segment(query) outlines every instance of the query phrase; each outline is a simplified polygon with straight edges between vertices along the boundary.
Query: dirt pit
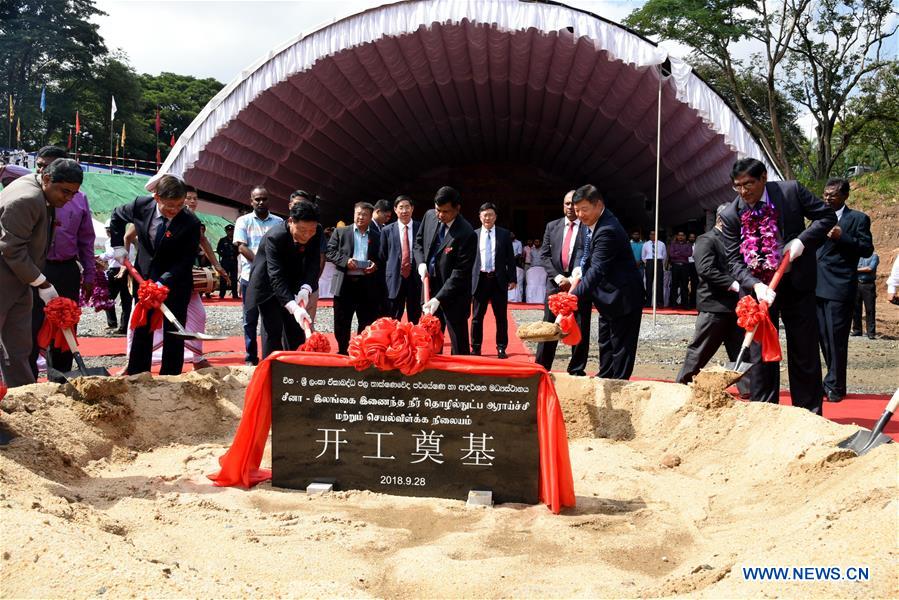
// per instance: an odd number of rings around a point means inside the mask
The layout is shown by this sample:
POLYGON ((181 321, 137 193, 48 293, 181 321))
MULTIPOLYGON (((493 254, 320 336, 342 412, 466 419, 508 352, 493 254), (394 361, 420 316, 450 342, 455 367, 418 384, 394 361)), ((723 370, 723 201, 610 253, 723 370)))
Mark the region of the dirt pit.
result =
POLYGON ((723 401, 708 389, 694 396, 690 388, 674 384, 618 382, 560 376, 555 379, 567 422, 578 507, 553 516, 545 506, 504 505, 469 509, 462 501, 397 497, 361 491, 315 496, 262 484, 251 490, 213 487, 204 476, 214 470, 236 427, 249 370, 222 368, 170 378, 138 377, 70 385, 40 384, 12 390, 1 405, 0 419, 20 436, 0 451, 0 593, 4 597, 235 597, 239 596, 442 597, 656 597, 660 596, 897 598, 897 445, 891 444, 858 459, 835 447, 854 430, 789 407, 723 401), (748 581, 743 567, 807 567, 867 567, 869 581, 748 581))

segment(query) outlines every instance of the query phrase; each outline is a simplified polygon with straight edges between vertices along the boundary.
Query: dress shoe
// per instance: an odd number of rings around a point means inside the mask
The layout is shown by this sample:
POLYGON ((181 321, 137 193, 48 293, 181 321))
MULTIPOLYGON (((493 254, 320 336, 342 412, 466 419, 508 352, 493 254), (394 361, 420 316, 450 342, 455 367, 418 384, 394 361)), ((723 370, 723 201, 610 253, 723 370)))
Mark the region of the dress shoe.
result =
POLYGON ((114 334, 121 335, 126 335, 128 330, 124 327, 120 327, 114 330, 113 332, 114 334))
POLYGON ((837 403, 843 401, 843 396, 832 391, 826 391, 826 399, 828 402, 837 403))
POLYGON ((7 429, 6 425, 0 422, 0 446, 4 446, 17 437, 11 431, 7 429))
POLYGON ((498 347, 497 356, 497 358, 502 359, 507 359, 508 357, 506 353, 505 347, 498 347))
POLYGON ((471 348, 471 355, 478 356, 482 355, 481 354, 481 347, 479 346, 474 346, 474 344, 471 348))
POLYGON ((872 340, 876 339, 876 334, 874 333, 870 333, 867 335, 868 339, 872 340))
POLYGON ((193 363, 193 370, 197 370, 214 367, 211 363, 204 358, 199 361, 193 363))
POLYGON ((854 337, 858 337, 862 336, 862 332, 860 331, 852 331, 850 334, 850 336, 854 337))
POLYGON ((111 332, 117 329, 119 325, 115 324, 110 324, 112 325, 107 325, 106 330, 106 331, 111 332))

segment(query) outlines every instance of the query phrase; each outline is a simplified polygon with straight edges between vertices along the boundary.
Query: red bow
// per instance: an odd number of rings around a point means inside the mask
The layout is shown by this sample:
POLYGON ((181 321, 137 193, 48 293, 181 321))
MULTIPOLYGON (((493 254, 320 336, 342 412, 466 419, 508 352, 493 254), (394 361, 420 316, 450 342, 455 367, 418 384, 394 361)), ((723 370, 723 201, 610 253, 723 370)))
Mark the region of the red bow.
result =
POLYGON ((150 330, 153 331, 162 327, 163 316, 159 308, 167 298, 169 291, 168 287, 158 285, 151 280, 146 280, 141 282, 138 291, 138 300, 132 312, 130 323, 130 328, 134 330, 147 324, 148 318, 148 314, 153 311, 152 317, 150 317, 150 330))
POLYGON ((738 325, 747 331, 755 330, 754 338, 761 346, 763 362, 777 362, 783 359, 777 330, 770 319, 767 303, 760 303, 750 296, 744 296, 738 303, 736 309, 738 325))
POLYGON ((319 332, 314 332, 304 343, 299 346, 298 351, 309 352, 318 352, 331 353, 331 347, 330 340, 323 334, 319 332))
POLYGON ((42 348, 48 348, 51 342, 55 348, 65 351, 71 351, 63 333, 63 329, 72 329, 78 324, 81 314, 81 309, 73 300, 63 297, 57 297, 50 300, 44 308, 45 320, 38 334, 37 341, 38 346, 42 348))
POLYGON ((552 313, 558 315, 557 323, 560 327, 565 335, 561 341, 567 345, 574 346, 580 343, 581 339, 581 333, 576 321, 575 314, 578 304, 578 297, 568 292, 559 292, 548 297, 548 305, 552 313))
POLYGON ((405 375, 413 375, 422 371, 434 353, 434 339, 425 327, 384 317, 379 319, 351 340, 349 348, 350 365, 361 371, 373 365, 383 371, 398 369, 405 375))

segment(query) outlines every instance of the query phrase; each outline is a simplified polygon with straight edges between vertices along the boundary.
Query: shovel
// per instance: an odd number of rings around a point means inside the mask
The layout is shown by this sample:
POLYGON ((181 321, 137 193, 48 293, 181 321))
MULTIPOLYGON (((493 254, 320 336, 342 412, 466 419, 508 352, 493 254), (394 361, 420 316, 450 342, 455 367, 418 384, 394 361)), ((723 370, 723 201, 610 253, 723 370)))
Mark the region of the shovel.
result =
MULTIPOLYGON (((540 321, 523 325, 517 329, 517 335, 522 341, 537 342, 558 342, 565 338, 567 334, 562 329, 559 324, 562 318, 562 314, 558 314, 554 322, 540 321)), ((573 279, 569 290, 574 289, 579 282, 579 279, 573 279)))
MULTIPOLYGON (((748 363, 748 351, 758 327, 757 324, 751 331, 747 331, 735 361, 731 362, 725 364, 724 369, 733 373, 732 384, 742 378, 756 363, 748 363)), ((769 285, 769 288, 774 291, 778 285, 789 265, 789 250, 784 252, 782 260, 769 285)))
POLYGON ((101 376, 109 377, 112 375, 103 367, 87 368, 78 349, 76 338, 70 328, 64 328, 62 332, 71 351, 78 370, 63 373, 53 368, 50 356, 49 347, 47 354, 47 379, 52 382, 57 383, 67 383, 70 379, 78 377, 101 376))
MULTIPOLYGON (((185 339, 193 339, 205 341, 222 340, 227 339, 227 336, 216 336, 198 332, 190 332, 186 331, 177 318, 163 302, 159 307, 166 319, 170 321, 177 331, 165 332, 173 336, 185 339)), ((133 279, 140 285, 145 281, 136 270, 128 258, 124 257, 122 261, 133 279)))
POLYGON ((887 405, 882 415, 871 432, 863 428, 850 437, 839 443, 838 447, 850 450, 854 452, 859 456, 864 455, 874 448, 880 445, 893 442, 892 438, 882 433, 885 427, 889 422, 899 403, 899 388, 894 393, 887 405))

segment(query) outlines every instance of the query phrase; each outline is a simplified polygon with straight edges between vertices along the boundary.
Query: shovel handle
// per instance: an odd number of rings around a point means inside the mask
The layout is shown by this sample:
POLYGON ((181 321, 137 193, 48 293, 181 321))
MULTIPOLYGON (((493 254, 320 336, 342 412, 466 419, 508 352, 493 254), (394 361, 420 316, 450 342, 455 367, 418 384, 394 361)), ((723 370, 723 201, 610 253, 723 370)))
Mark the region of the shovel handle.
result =
POLYGON ((87 375, 87 369, 82 357, 79 352, 76 339, 71 329, 69 327, 62 330, 63 335, 77 365, 82 375, 87 375))
POLYGON ((786 271, 789 266, 790 262, 789 258, 790 254, 789 250, 786 250, 778 267, 769 284, 769 288, 773 291, 777 288, 786 271))
POLYGON ((426 272, 422 279, 423 283, 423 287, 424 303, 427 303, 430 299, 431 295, 430 288, 430 275, 426 272))
POLYGON ((140 286, 144 281, 143 277, 137 272, 130 260, 126 255, 122 260, 122 263, 128 271, 131 276, 140 286))
MULTIPOLYGON (((188 333, 177 318, 170 310, 165 303, 161 303, 159 308, 167 319, 175 326, 177 333, 182 334, 188 334, 188 333)), ((139 285, 145 281, 142 277, 136 270, 128 257, 127 256, 122 259, 122 263, 126 268, 131 276, 139 285)))
MULTIPOLYGON (((308 319, 304 319, 301 324, 301 328, 303 329, 307 342, 312 334, 312 322, 308 319)), ((306 309, 306 301, 302 300, 299 304, 300 308, 306 309)))

